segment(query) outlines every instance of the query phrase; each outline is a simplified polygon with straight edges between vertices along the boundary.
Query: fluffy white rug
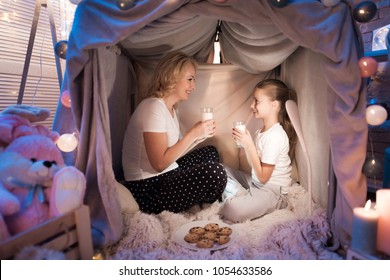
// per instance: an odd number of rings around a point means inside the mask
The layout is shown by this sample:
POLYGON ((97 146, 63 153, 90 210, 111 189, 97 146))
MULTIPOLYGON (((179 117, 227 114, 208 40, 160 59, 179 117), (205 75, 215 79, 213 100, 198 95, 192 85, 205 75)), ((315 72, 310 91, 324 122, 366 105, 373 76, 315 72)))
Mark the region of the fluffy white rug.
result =
POLYGON ((133 259, 142 260, 163 259, 167 260, 182 259, 188 260, 193 259, 201 260, 210 259, 220 260, 227 259, 292 259, 296 260, 323 259, 343 259, 339 255, 325 248, 325 244, 330 235, 330 228, 326 216, 326 210, 317 206, 309 218, 306 205, 307 193, 301 186, 296 185, 290 188, 289 199, 289 206, 285 209, 279 210, 255 220, 233 225, 235 236, 227 248, 215 251, 203 250, 191 250, 184 247, 174 241, 175 232, 183 225, 190 222, 200 220, 209 220, 223 223, 219 215, 221 204, 217 203, 201 207, 195 207, 184 213, 177 214, 165 211, 157 215, 150 215, 139 212, 130 215, 124 213, 125 225, 125 230, 121 239, 115 245, 105 248, 103 251, 107 259, 133 259))

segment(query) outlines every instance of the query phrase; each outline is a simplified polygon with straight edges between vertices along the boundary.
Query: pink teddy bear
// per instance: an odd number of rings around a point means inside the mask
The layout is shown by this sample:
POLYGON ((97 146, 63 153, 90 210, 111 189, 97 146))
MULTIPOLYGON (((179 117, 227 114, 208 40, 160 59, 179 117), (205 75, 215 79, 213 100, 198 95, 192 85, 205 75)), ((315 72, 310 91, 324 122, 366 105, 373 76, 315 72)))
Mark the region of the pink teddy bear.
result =
MULTIPOLYGON (((32 125, 29 120, 8 112, 0 114, 0 143, 3 147, 3 151, 0 151, 0 241, 24 231, 49 219, 72 210, 82 205, 85 193, 86 183, 84 174, 74 167, 65 165, 62 155, 53 140, 58 138, 58 134, 41 125, 32 125)), ((26 110, 30 108, 16 108, 26 110)))

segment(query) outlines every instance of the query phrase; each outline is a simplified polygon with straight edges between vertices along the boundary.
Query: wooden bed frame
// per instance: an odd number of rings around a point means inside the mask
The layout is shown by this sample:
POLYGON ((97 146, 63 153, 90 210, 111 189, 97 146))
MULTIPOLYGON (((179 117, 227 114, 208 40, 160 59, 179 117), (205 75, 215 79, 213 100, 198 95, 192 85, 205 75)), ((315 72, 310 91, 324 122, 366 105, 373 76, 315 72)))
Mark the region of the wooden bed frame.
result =
POLYGON ((24 232, 16 235, 6 240, 0 241, 0 259, 14 259, 16 254, 25 247, 31 245, 63 252, 66 259, 73 260, 82 259, 87 260, 91 260, 93 256, 93 248, 91 234, 91 226, 88 206, 84 205, 70 212, 51 219, 24 232))

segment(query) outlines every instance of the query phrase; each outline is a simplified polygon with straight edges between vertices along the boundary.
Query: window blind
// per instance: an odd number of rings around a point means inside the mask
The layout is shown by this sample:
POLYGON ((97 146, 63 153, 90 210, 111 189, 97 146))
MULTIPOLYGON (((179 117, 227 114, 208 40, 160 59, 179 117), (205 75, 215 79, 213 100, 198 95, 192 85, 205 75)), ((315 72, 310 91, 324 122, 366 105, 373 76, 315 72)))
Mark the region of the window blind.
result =
MULTIPOLYGON (((35 0, 0 0, 0 111, 4 110, 7 106, 17 104, 18 95, 21 81, 35 8, 35 0)), ((51 128, 57 105, 60 92, 60 88, 58 80, 49 19, 49 13, 45 4, 41 8, 26 84, 22 104, 27 105, 33 105, 48 108, 51 112, 51 116, 46 120, 40 123, 51 128)), ((63 1, 52 0, 52 5, 53 15, 55 23, 57 36, 57 40, 61 40, 61 4, 63 1)), ((62 74, 64 71, 65 61, 61 61, 62 74)))

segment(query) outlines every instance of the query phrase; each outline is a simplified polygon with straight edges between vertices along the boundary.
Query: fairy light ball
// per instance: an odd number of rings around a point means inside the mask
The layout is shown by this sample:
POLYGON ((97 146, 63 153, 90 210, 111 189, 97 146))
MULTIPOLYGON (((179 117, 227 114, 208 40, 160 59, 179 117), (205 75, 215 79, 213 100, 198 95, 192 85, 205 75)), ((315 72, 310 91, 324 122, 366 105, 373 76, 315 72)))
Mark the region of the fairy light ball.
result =
POLYGON ((135 6, 135 0, 118 0, 117 2, 117 6, 122 10, 128 10, 135 6))
POLYGON ((385 108, 379 105, 371 105, 366 108, 366 119, 367 123, 373 126, 381 125, 387 118, 387 112, 385 108))
POLYGON ((279 8, 285 7, 288 4, 289 0, 268 0, 272 6, 279 8))
POLYGON ((56 143, 59 149, 64 152, 71 152, 75 150, 78 145, 78 140, 74 133, 70 134, 71 133, 65 133, 67 134, 62 134, 59 138, 56 143))
POLYGON ((66 90, 61 93, 61 97, 60 97, 62 105, 68 108, 71 108, 71 100, 70 95, 68 90, 66 90))
POLYGON ((378 63, 374 58, 370 57, 363 57, 358 62, 362 78, 363 77, 369 77, 375 74, 378 68, 378 63))
POLYGON ((66 40, 62 40, 58 42, 57 42, 54 47, 54 51, 57 56, 63 59, 66 59, 66 57, 68 46, 68 42, 66 40))
POLYGON ((373 156, 375 155, 368 155, 363 165, 362 171, 367 177, 372 178, 376 178, 380 177, 383 173, 383 167, 381 163, 373 156))
POLYGON ((356 6, 353 12, 353 16, 355 20, 362 23, 367 22, 374 18, 377 12, 377 8, 376 4, 371 1, 363 1, 356 6))

